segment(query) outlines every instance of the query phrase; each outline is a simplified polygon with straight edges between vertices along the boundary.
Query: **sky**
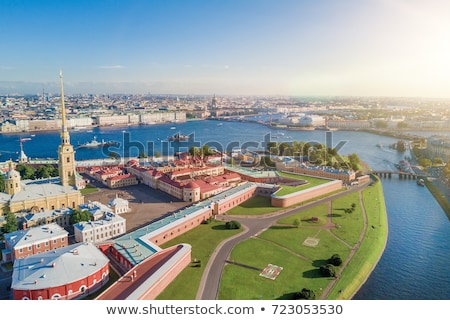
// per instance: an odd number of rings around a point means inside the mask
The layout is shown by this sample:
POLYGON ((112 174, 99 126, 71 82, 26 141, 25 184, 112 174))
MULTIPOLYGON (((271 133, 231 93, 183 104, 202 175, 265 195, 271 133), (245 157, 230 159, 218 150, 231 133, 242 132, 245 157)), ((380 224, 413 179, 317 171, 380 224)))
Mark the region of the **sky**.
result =
POLYGON ((0 0, 0 94, 58 92, 59 71, 63 69, 65 93, 120 93, 248 95, 320 96, 376 96, 450 98, 450 0, 187 0, 75 0, 55 1, 45 0, 0 0))

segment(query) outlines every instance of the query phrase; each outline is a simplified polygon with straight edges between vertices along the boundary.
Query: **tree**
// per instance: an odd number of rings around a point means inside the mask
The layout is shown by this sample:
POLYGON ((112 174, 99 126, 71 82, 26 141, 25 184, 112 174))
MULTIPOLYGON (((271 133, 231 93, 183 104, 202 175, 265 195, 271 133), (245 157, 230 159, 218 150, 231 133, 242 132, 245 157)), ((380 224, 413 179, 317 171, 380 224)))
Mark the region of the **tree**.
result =
POLYGON ((295 219, 293 223, 296 228, 298 228, 299 227, 301 223, 299 219, 297 219, 299 218, 295 219))
POLYGON ((287 156, 292 155, 292 150, 290 146, 287 142, 281 142, 278 147, 279 151, 279 155, 282 156, 287 156))
POLYGON ((278 155, 278 143, 275 141, 271 141, 269 142, 268 142, 266 147, 269 154, 278 155))
POLYGON ((342 264, 342 260, 339 254, 333 254, 329 260, 328 258, 328 262, 334 266, 340 266, 342 264))
POLYGON ((268 167, 275 167, 275 164, 270 157, 271 156, 265 156, 263 157, 262 158, 262 164, 263 164, 268 167))
POLYGON ((408 124, 404 121, 400 122, 397 123, 397 128, 400 129, 408 128, 408 124))
POLYGON ((36 169, 35 174, 35 179, 44 178, 54 177, 58 175, 58 171, 56 168, 49 164, 45 164, 47 165, 40 166, 36 169))
POLYGON ((399 140, 396 145, 397 151, 402 152, 406 151, 406 142, 403 140, 399 140))
POLYGON ((198 156, 200 154, 199 150, 196 146, 192 146, 188 149, 190 150, 188 151, 191 156, 198 156))
POLYGON ((443 172, 446 177, 450 178, 450 162, 448 162, 445 167, 444 166, 443 172))
POLYGON ((387 128, 388 126, 388 122, 383 120, 379 120, 374 123, 374 124, 376 128, 387 128))
POLYGON ((156 151, 154 155, 154 157, 159 158, 161 155, 162 154, 158 151, 156 151))
POLYGON ((140 158, 144 159, 148 157, 146 153, 142 151, 141 153, 140 151, 138 158, 140 158))
POLYGON ((313 290, 305 288, 303 288, 300 292, 296 292, 294 295, 294 299, 297 300, 303 299, 306 300, 315 300, 316 296, 315 292, 313 290))
POLYGON ((115 159, 121 158, 120 157, 120 155, 116 152, 110 152, 109 155, 110 158, 115 159))
POLYGON ((420 160, 419 158, 419 162, 418 160, 420 166, 424 167, 424 168, 432 166, 432 161, 430 159, 426 158, 421 158, 420 160))
POLYGON ((5 233, 9 233, 14 232, 18 230, 18 222, 17 218, 14 213, 13 213, 8 210, 5 215, 5 223, 3 226, 3 230, 5 233))
POLYGON ((233 220, 231 221, 227 221, 225 225, 226 229, 239 229, 241 228, 241 224, 237 221, 233 220))
POLYGON ((206 145, 203 145, 201 149, 201 153, 203 158, 210 156, 214 154, 214 152, 209 146, 205 144, 206 145))
POLYGON ((73 210, 72 213, 70 220, 71 224, 75 224, 84 221, 90 221, 91 219, 91 215, 89 211, 87 210, 81 210, 83 211, 77 210, 73 210))
POLYGON ((320 271, 323 276, 328 277, 335 277, 336 273, 335 267, 331 264, 325 264, 320 267, 320 271))
POLYGON ((5 182, 4 177, 1 173, 0 175, 0 192, 5 192, 5 182))
POLYGON ((21 164, 17 165, 16 169, 20 174, 22 179, 26 180, 29 179, 35 179, 35 172, 36 170, 31 166, 24 164, 21 164))

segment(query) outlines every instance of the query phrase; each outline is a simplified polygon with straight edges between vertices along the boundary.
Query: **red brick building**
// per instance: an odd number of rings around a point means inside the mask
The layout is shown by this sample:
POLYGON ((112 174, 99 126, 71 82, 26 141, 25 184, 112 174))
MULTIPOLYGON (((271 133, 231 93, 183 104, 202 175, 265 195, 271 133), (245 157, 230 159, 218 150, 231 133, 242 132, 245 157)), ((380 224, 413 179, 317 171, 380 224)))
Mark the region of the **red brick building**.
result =
POLYGON ((5 248, 2 252, 3 262, 13 262, 17 259, 31 256, 37 254, 68 246, 68 232, 55 223, 48 224, 31 228, 17 231, 10 233, 4 235, 5 239, 5 248))

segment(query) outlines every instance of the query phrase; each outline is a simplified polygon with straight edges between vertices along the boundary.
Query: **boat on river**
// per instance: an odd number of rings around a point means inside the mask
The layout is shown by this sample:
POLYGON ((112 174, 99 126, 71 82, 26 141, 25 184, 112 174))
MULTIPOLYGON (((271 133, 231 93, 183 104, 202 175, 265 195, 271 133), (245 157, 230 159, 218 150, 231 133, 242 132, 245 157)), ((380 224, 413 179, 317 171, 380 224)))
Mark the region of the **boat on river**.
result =
POLYGON ((181 135, 179 132, 172 136, 169 136, 168 139, 170 141, 177 141, 177 142, 181 141, 185 141, 189 140, 189 136, 185 135, 181 135))
POLYGON ((114 141, 106 141, 103 139, 100 141, 97 140, 96 136, 94 136, 93 140, 90 141, 83 144, 78 144, 78 148, 95 148, 105 146, 115 146, 119 144, 118 142, 114 141))

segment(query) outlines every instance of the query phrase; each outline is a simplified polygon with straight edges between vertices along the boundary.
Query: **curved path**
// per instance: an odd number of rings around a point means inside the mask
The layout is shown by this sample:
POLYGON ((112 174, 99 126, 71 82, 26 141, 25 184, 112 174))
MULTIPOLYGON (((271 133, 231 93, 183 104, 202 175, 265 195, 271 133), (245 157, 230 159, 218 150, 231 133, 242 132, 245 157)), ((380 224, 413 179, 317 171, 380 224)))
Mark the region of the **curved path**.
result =
MULTIPOLYGON (((345 194, 360 191, 365 188, 367 184, 351 187, 349 189, 337 194, 309 203, 262 216, 220 216, 224 221, 235 220, 239 221, 244 228, 243 232, 231 238, 225 240, 216 248, 208 262, 199 286, 196 298, 198 300, 216 300, 218 296, 218 292, 223 269, 226 263, 232 250, 238 243, 257 235, 273 225, 277 220, 291 215, 297 212, 301 209, 305 209, 319 205, 340 197, 345 194)), ((331 223, 331 216, 329 213, 328 223, 320 228, 328 229, 333 226, 331 223)), ((364 218, 366 219, 364 208, 361 204, 364 218)), ((364 235, 365 228, 361 235, 361 240, 364 235)), ((353 254, 346 260, 347 264, 353 254)), ((330 287, 326 289, 331 290, 332 287, 330 283, 330 287)))

